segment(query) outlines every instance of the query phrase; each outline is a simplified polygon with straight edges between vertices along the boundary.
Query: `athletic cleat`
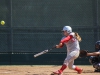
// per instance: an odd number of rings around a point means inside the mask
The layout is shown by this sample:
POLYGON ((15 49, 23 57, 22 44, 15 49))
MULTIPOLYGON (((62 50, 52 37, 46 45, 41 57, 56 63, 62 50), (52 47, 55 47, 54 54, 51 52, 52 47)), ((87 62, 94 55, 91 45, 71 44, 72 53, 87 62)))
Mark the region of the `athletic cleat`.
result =
POLYGON ((58 71, 52 73, 51 75, 62 75, 62 71, 61 73, 58 69, 58 71))
POLYGON ((81 74, 83 71, 83 69, 80 69, 78 72, 78 74, 81 74))
POLYGON ((94 73, 95 72, 100 72, 100 69, 95 69, 94 73))

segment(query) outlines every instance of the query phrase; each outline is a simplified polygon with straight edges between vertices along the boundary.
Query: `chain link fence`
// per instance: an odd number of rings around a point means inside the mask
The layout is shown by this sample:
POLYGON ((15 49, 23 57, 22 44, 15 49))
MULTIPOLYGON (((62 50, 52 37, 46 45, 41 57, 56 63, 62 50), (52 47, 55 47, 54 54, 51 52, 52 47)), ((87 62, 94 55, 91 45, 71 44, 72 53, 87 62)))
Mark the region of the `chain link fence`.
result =
MULTIPOLYGON (((97 40, 100 40, 100 1, 98 0, 1 0, 0 5, 0 20, 4 20, 6 24, 4 26, 0 25, 0 52, 3 53, 30 53, 39 52, 45 49, 46 49, 50 48, 56 44, 58 44, 62 36, 61 29, 62 31, 63 26, 68 25, 70 25, 73 29, 73 31, 78 32, 82 38, 82 42, 80 44, 81 49, 86 49, 90 51, 94 51, 94 45, 97 40)), ((66 52, 66 48, 65 47, 60 50, 54 50, 50 52, 66 52)))

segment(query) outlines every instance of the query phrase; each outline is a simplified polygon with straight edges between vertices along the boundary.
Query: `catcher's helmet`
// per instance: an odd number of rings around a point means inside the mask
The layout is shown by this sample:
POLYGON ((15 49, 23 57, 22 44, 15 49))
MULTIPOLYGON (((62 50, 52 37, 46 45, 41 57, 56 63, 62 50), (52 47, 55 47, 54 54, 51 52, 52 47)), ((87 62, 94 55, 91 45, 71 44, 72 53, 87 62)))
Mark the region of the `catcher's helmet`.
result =
POLYGON ((67 33, 71 33, 72 32, 72 28, 69 26, 64 26, 62 31, 67 31, 67 33))
POLYGON ((100 41, 97 41, 95 44, 95 51, 99 51, 100 49, 100 41))

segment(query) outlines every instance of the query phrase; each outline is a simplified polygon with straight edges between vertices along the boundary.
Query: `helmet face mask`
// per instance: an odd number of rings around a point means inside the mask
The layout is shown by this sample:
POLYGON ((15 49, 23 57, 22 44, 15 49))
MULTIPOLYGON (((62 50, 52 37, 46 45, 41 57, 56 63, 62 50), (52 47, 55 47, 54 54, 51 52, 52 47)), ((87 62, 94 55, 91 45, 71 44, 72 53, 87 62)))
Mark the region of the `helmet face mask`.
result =
POLYGON ((95 45, 95 51, 99 51, 100 49, 100 41, 97 41, 95 45))
POLYGON ((99 49, 99 45, 95 45, 95 48, 98 49, 99 49))

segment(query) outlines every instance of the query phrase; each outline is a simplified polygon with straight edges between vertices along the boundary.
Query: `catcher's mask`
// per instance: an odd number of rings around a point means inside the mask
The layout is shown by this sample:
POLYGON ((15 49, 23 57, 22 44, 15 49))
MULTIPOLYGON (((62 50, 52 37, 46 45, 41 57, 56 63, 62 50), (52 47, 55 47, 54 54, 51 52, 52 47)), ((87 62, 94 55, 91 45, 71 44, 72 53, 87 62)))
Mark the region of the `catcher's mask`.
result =
POLYGON ((95 51, 99 51, 100 49, 100 41, 97 41, 95 45, 95 51))

